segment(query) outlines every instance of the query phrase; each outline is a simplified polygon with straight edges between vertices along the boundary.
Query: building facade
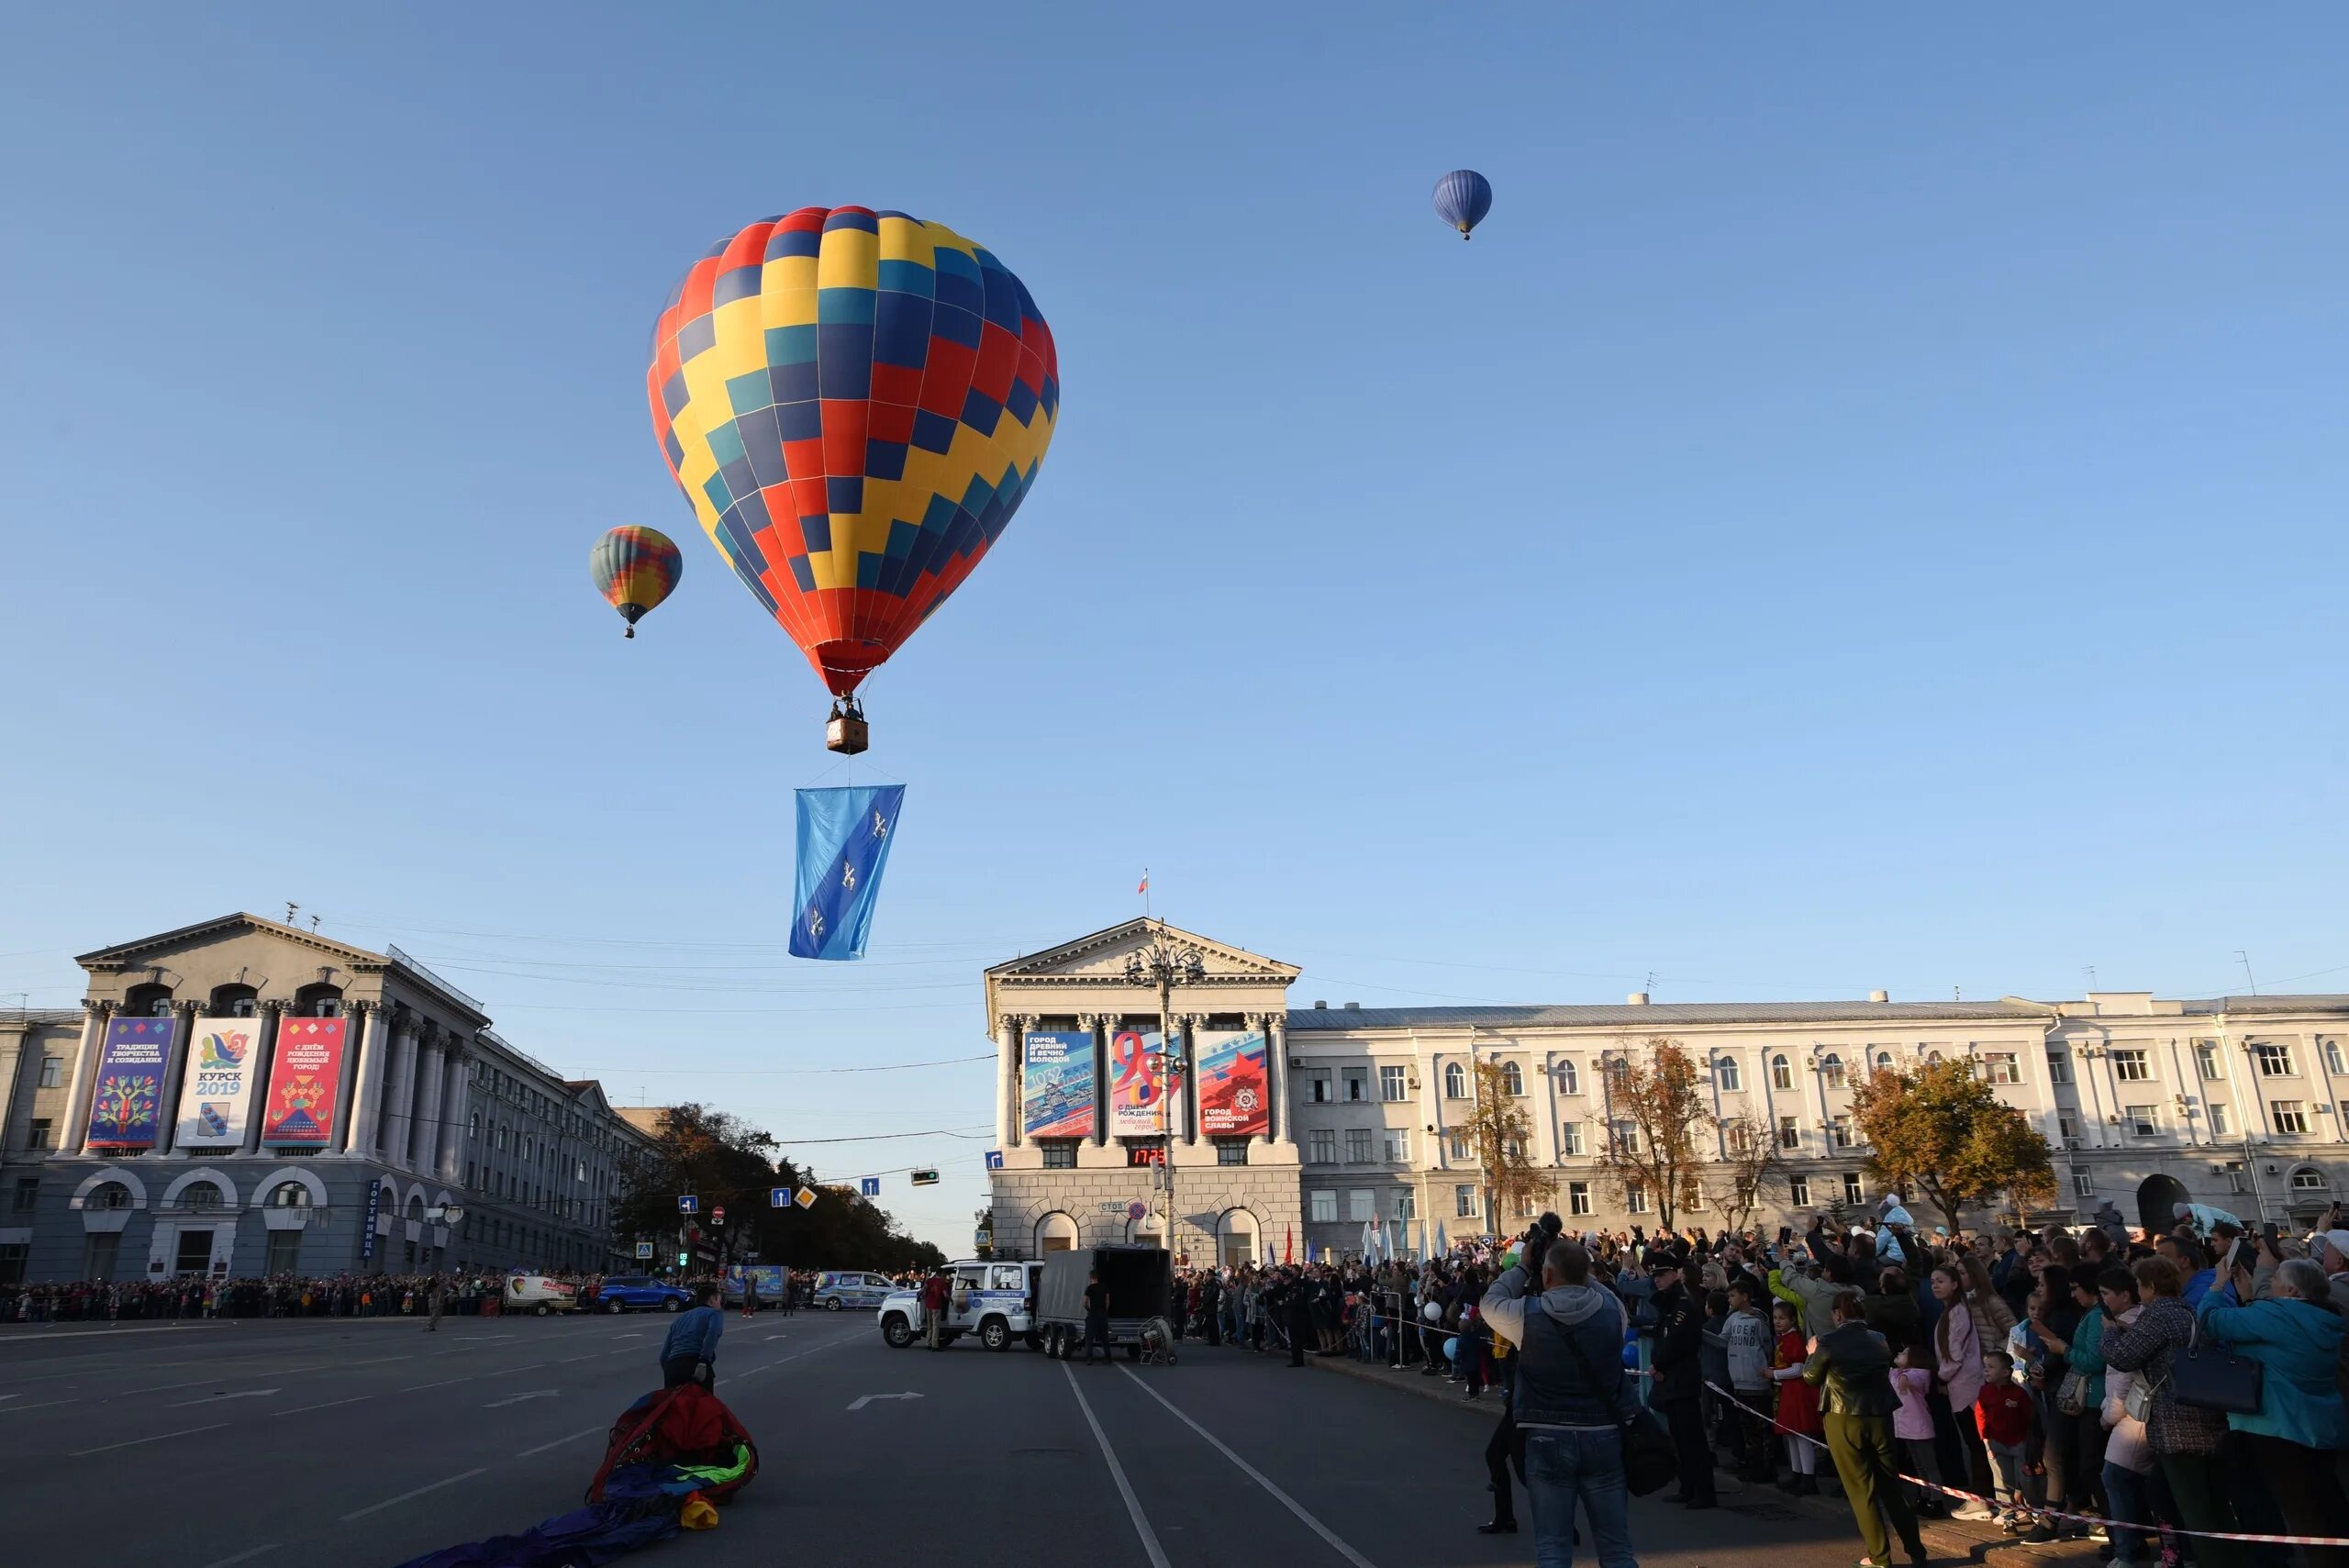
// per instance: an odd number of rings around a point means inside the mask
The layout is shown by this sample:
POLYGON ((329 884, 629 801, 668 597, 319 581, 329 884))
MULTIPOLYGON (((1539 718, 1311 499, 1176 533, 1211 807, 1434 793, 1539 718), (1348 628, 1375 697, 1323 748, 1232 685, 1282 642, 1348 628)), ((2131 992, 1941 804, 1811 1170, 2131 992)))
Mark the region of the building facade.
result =
POLYGON ((82 955, 89 986, 83 1008, 0 1014, 0 1280, 57 1280, 403 1271, 451 1267, 601 1271, 612 1262, 609 1218, 626 1151, 649 1140, 616 1114, 595 1081, 566 1080, 497 1036, 480 1004, 397 949, 375 953, 241 913, 82 955))
MULTIPOLYGON (((1742 1125, 1779 1151, 1755 1223, 1796 1223, 1828 1207, 1874 1199, 1852 1095, 1871 1072, 1963 1059, 2048 1138, 2060 1190, 2051 1216, 2087 1218, 2108 1199, 2135 1224, 2188 1199, 2292 1225, 2312 1222, 2349 1180, 2349 995, 2166 1000, 2143 993, 2099 993, 2067 1002, 1893 1003, 1881 993, 1854 1002, 1658 1005, 1634 995, 1624 1005, 1372 1008, 1287 1005, 1296 969, 1152 922, 1135 921, 986 973, 986 1000, 997 1046, 1001 1166, 994 1179, 995 1244, 1008 1254, 1160 1234, 1151 1180, 1157 1140, 1113 1134, 1104 1066, 1085 1137, 1023 1140, 1025 1041, 1031 1033, 1089 1032, 1105 1058, 1119 1022, 1157 1017, 1158 996, 1126 981, 1125 957, 1154 941, 1199 951, 1206 978, 1177 989, 1174 1007, 1186 1044, 1225 1022, 1263 1029, 1270 1044, 1272 1129, 1238 1155, 1175 1112, 1175 1246, 1193 1256, 1280 1256, 1292 1227, 1298 1255, 1357 1248, 1365 1222, 1453 1235, 1511 1230, 1532 1216, 1488 1213, 1482 1173, 1462 1130, 1474 1106, 1476 1063, 1497 1066, 1533 1134, 1529 1155, 1556 1179, 1546 1201, 1574 1226, 1615 1229, 1654 1221, 1652 1202, 1613 1183, 1598 1158, 1611 1126, 1608 1066, 1673 1040, 1700 1065, 1720 1159, 1742 1125)), ((1717 1201, 1702 1183, 1675 1221, 1705 1226, 1717 1201)))

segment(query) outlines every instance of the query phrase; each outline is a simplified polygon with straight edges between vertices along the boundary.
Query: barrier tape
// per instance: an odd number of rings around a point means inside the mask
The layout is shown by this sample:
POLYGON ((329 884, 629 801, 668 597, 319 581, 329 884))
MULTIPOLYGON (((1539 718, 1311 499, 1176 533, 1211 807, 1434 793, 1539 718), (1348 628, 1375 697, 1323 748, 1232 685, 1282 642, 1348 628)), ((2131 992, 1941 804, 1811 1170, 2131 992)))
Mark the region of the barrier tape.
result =
MULTIPOLYGON (((2349 1537, 2277 1535, 2196 1530, 2154 1523, 2141 1524, 2114 1520, 2098 1516, 2076 1514, 2030 1503, 2008 1503, 1898 1472, 1898 1478, 1923 1489, 1978 1503, 1996 1511, 2021 1511, 2032 1515, 2158 1537, 2185 1536, 2238 1541, 2320 1546, 2349 1546, 2349 1537)), ((1738 1409, 1759 1416, 1733 1392, 1706 1381, 1704 1386, 1730 1399, 1738 1409)), ((1827 1445, 1806 1433, 1786 1431, 1773 1423, 1773 1429, 1824 1450, 1827 1445)))

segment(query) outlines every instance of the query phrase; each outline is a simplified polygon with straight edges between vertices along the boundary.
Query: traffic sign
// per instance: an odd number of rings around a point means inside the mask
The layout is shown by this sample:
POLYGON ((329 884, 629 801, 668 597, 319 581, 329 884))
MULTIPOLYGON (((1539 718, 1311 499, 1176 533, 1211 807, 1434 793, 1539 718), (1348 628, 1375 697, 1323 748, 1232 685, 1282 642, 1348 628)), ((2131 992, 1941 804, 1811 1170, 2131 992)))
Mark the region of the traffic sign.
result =
POLYGON ((910 1173, 910 1184, 917 1186, 937 1184, 940 1179, 938 1171, 934 1169, 917 1169, 910 1173))
POLYGON ((861 1179, 861 1195, 868 1197, 880 1195, 881 1191, 881 1177, 865 1177, 861 1179))
POLYGON ((640 1261, 650 1261, 655 1256, 654 1243, 648 1241, 639 1241, 635 1248, 635 1257, 640 1261))
POLYGON ((678 1210, 681 1214, 691 1215, 698 1212, 698 1199, 696 1195, 685 1194, 678 1196, 678 1210))
POLYGON ((1145 1204, 1137 1201, 1129 1204, 1126 1210, 1128 1218, 1132 1220, 1139 1220, 1144 1218, 1147 1213, 1147 1207, 1145 1204))
POLYGON ((991 1172, 1000 1170, 1004 1167, 1004 1154, 1002 1150, 992 1150, 985 1152, 985 1169, 991 1172))
POLYGON ((770 1197, 771 1207, 777 1208, 786 1207, 792 1202, 792 1189, 785 1187, 777 1187, 770 1189, 770 1197))
POLYGON ((725 1207, 721 1205, 714 1207, 711 1215, 711 1224, 721 1227, 725 1222, 725 1207))
POLYGON ((981 1229, 974 1231, 974 1246, 981 1248, 986 1248, 992 1246, 992 1233, 990 1229, 981 1229))
POLYGON ((795 1194, 793 1201, 803 1210, 813 1207, 818 1198, 818 1194, 811 1188, 803 1186, 795 1194))

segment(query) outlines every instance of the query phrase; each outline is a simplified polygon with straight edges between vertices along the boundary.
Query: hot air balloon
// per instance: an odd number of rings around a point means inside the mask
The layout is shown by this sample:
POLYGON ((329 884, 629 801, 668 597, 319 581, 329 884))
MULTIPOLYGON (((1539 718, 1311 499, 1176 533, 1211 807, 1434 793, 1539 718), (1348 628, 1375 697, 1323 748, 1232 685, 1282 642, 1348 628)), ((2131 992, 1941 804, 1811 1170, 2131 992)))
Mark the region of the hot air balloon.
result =
POLYGON ((647 527, 625 526, 611 528, 600 538, 591 551, 591 573, 598 590, 628 622, 626 637, 633 639, 636 621, 664 601, 677 584, 682 572, 682 557, 675 544, 664 534, 647 527))
POLYGON ((810 206, 753 223, 720 242, 691 268, 657 319, 647 384, 652 423, 671 470, 705 530, 740 579, 797 644, 835 697, 827 744, 835 751, 862 751, 866 732, 855 691, 965 579, 1001 534, 1035 480, 1056 423, 1060 392, 1054 339, 1025 286, 987 250, 945 228, 896 212, 810 206))
POLYGON ((1470 238, 1471 231, 1488 213, 1493 202, 1491 185, 1481 173, 1464 169, 1450 172, 1440 179, 1432 193, 1435 211, 1446 222, 1459 230, 1464 239, 1470 238))

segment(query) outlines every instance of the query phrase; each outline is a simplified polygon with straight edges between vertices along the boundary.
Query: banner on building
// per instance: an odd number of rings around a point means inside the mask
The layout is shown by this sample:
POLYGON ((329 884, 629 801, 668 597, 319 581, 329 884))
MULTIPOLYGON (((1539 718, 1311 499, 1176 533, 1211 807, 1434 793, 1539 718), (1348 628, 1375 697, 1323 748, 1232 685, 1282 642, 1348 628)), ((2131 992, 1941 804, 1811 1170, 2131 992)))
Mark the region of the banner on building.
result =
POLYGON ((1023 1129, 1028 1139, 1090 1137, 1094 1129, 1095 1040, 1089 1032, 1030 1031, 1024 1038, 1023 1129))
POLYGON ((261 1141, 271 1146, 322 1146, 331 1141, 348 1021, 342 1018, 286 1017, 280 1019, 261 1141))
POLYGON ((176 1113, 175 1149, 235 1149, 241 1146, 248 1124, 258 1064, 256 1058, 262 1021, 254 1018, 198 1018, 192 1024, 187 1062, 176 1113))
POLYGON ((1199 1132, 1206 1136, 1264 1136, 1269 1133, 1268 1051, 1265 1035, 1258 1031, 1216 1031, 1200 1035, 1197 1040, 1198 1079, 1199 1132))
POLYGON ((1110 1136, 1162 1136, 1178 1129, 1168 1118, 1166 1085, 1163 1070, 1152 1067, 1151 1058, 1163 1050, 1163 1036, 1156 1029, 1120 1029, 1112 1038, 1110 1056, 1110 1136))
POLYGON ((93 1149, 143 1149, 154 1147, 159 1134, 164 1073, 175 1025, 173 1018, 117 1018, 109 1024, 97 1070, 86 1140, 93 1149))
POLYGON ((382 1178, 370 1182, 361 1257, 362 1262, 372 1261, 374 1253, 384 1184, 382 1178))

